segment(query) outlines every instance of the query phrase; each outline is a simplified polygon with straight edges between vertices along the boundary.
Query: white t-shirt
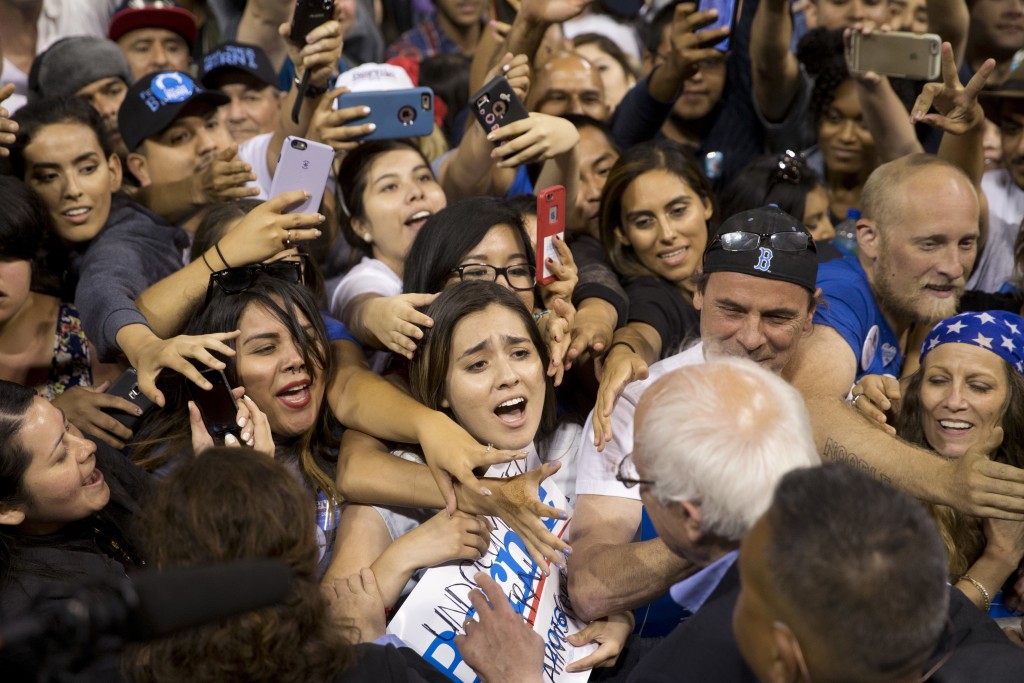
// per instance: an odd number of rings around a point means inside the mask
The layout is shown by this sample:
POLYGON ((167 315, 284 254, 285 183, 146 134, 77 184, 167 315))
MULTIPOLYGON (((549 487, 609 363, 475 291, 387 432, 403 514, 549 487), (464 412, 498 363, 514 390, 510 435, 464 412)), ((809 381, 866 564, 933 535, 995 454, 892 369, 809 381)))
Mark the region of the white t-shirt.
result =
POLYGON ((1014 182, 1013 177, 1006 169, 995 169, 984 174, 981 185, 988 202, 989 230, 985 247, 967 283, 969 289, 991 292, 998 292, 1004 283, 1013 277, 1015 267, 1013 248, 1024 213, 1024 191, 1014 182))
POLYGON ((257 135, 241 144, 238 151, 238 159, 250 165, 256 177, 256 181, 247 183, 247 187, 257 187, 261 193, 254 199, 265 200, 270 199, 270 191, 273 178, 267 162, 267 154, 273 133, 266 133, 257 135))
POLYGON ((576 495, 594 494, 639 500, 639 487, 628 488, 614 478, 621 460, 633 450, 634 417, 636 408, 643 393, 661 377, 679 368, 704 362, 703 343, 697 343, 686 350, 650 365, 648 379, 629 384, 620 396, 610 417, 613 439, 604 446, 604 451, 598 452, 592 441, 593 429, 593 410, 588 417, 583 429, 585 435, 576 462, 577 476, 575 490, 576 495))
POLYGON ((117 7, 119 0, 45 0, 37 24, 38 34, 36 52, 41 53, 53 43, 62 38, 75 35, 89 35, 103 38, 107 37, 109 22, 117 7))

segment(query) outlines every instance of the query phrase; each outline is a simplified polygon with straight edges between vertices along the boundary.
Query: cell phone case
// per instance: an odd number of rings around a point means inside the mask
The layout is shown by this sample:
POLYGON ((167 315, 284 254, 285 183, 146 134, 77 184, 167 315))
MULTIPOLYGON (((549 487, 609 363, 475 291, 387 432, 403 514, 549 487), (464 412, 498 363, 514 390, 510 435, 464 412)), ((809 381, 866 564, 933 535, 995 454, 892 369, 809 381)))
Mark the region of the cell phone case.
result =
POLYGON ((319 209, 323 193, 329 177, 334 157, 334 151, 330 146, 301 138, 290 136, 284 141, 270 191, 270 196, 274 197, 284 192, 295 190, 304 190, 310 198, 302 204, 289 209, 288 213, 317 213, 319 209))
POLYGON ((484 129, 486 133, 516 121, 528 118, 528 112, 504 76, 498 76, 489 82, 471 98, 470 103, 471 110, 484 129))
POLYGON ((854 31, 851 41, 851 71, 858 73, 873 72, 882 75, 918 80, 933 80, 939 77, 941 69, 941 37, 935 34, 918 34, 906 32, 873 33, 867 36, 854 31))
MULTIPOLYGON (((122 397, 139 407, 145 415, 154 405, 141 391, 138 384, 137 371, 133 368, 129 368, 122 373, 108 389, 105 393, 122 397)), ((123 425, 131 429, 141 416, 110 408, 102 409, 123 425)))
POLYGON ((724 52, 729 51, 731 35, 735 32, 739 17, 742 11, 743 0, 700 0, 698 10, 702 12, 714 9, 718 11, 718 17, 713 23, 697 32, 698 37, 704 31, 722 27, 730 27, 730 34, 716 44, 709 46, 724 52))
POLYGON ((551 258, 561 264, 560 256, 554 246, 552 239, 555 235, 560 235, 564 240, 566 200, 565 188, 559 185, 540 190, 537 195, 537 234, 536 257, 537 279, 540 284, 545 285, 553 281, 555 277, 547 267, 546 259, 551 258))
POLYGON ((187 386, 190 396, 199 409, 207 430, 212 437, 222 439, 228 432, 240 439, 240 430, 236 425, 237 403, 231 391, 231 387, 222 371, 209 368, 205 368, 200 372, 214 387, 207 391, 188 381, 187 386))
POLYGON ((314 29, 333 18, 334 0, 296 0, 290 34, 290 40, 298 45, 305 45, 307 35, 314 29))
POLYGON ((369 134, 358 139, 362 141, 396 139, 426 136, 432 133, 434 125, 433 91, 427 87, 418 88, 383 91, 368 91, 345 93, 337 98, 337 109, 360 106, 368 106, 371 110, 370 116, 352 121, 349 125, 359 125, 373 122, 377 128, 369 134))

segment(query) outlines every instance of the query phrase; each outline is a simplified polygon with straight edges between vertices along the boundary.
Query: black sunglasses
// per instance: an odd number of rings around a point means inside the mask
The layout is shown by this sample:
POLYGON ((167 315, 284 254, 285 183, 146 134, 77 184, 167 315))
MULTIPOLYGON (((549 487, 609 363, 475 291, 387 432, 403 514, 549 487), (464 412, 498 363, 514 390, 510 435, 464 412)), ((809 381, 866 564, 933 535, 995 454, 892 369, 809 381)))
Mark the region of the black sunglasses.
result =
MULTIPOLYGON (((239 293, 251 288, 259 277, 264 274, 293 284, 304 284, 304 264, 303 260, 295 261, 286 261, 282 260, 270 263, 261 263, 229 268, 211 274, 207 292, 204 304, 208 304, 212 297, 215 283, 225 294, 231 295, 239 293)), ((305 256, 300 254, 300 258, 305 256)))

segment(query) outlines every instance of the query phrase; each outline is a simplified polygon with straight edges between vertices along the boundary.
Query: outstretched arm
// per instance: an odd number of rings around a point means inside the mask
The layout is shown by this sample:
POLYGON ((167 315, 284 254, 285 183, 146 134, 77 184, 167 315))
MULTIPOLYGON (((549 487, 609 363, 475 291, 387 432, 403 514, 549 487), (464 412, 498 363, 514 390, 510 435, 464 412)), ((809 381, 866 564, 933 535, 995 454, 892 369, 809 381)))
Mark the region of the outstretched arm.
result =
POLYGON ((767 121, 774 122, 784 120, 798 91, 800 75, 798 59, 790 50, 792 31, 792 19, 789 0, 762 0, 758 6, 754 16, 751 32, 750 57, 752 71, 754 102, 767 121))

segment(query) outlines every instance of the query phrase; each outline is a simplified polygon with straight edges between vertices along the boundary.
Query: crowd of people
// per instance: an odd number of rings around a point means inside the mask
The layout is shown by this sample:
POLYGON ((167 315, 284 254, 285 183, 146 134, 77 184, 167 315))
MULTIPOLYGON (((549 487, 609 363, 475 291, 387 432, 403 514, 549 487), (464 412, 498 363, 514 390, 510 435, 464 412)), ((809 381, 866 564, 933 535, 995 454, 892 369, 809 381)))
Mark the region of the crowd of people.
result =
MULTIPOLYGON (((333 0, 0 0, 0 651, 2 680, 35 680, 44 674, 94 681, 449 681, 387 627, 430 567, 481 560, 496 543, 495 524, 507 525, 541 574, 560 573, 569 611, 586 626, 567 639, 582 650, 565 668, 599 681, 1016 681, 1024 665, 1024 334, 1024 4, 1019 0, 764 0, 711 4, 665 0, 333 0), (127 576, 258 558, 278 559, 294 577, 286 601, 151 640, 55 657, 54 644, 3 628, 54 606, 109 595, 127 576), (929 83, 855 68, 852 43, 891 31, 938 34, 941 77, 929 83), (432 91, 419 111, 432 133, 402 138, 383 97, 353 106, 342 97, 421 88, 432 91), (489 129, 476 92, 502 79, 528 113, 489 129), (284 160, 284 147, 334 156, 327 182, 309 187, 284 160), (302 34, 292 12, 331 11, 302 34), (544 486, 565 496, 565 510, 542 503, 544 486), (569 520, 566 534, 552 534, 551 518, 569 520)), ((473 611, 453 640, 463 660, 482 681, 554 681, 542 640, 509 603, 493 572, 474 576, 473 611)))

